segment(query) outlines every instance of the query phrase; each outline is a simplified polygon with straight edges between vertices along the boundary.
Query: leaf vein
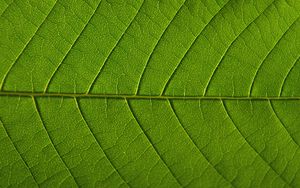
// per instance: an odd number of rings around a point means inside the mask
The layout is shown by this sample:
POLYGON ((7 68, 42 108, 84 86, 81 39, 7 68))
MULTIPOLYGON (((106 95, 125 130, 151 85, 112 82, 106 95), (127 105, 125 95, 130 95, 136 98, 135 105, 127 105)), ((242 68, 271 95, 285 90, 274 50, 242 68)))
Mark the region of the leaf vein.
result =
POLYGON ((78 41, 78 40, 82 35, 85 30, 94 16, 96 12, 100 6, 103 1, 104 0, 101 0, 98 4, 94 11, 93 12, 91 16, 79 34, 76 38, 72 45, 70 47, 66 54, 66 56, 65 54, 62 60, 55 69, 53 73, 51 75, 44 89, 44 92, 48 92, 47 91, 55 75, 58 71, 61 66, 70 53, 71 51, 78 41))
POLYGON ((262 12, 258 14, 256 18, 251 21, 235 38, 230 44, 215 67, 210 77, 209 78, 207 83, 204 89, 203 95, 205 96, 210 86, 211 82, 213 78, 216 73, 216 72, 222 63, 227 54, 233 45, 239 38, 254 22, 267 10, 277 1, 275 0, 272 3, 266 7, 262 12))
POLYGON ((6 6, 6 8, 5 8, 0 16, 1 18, 4 14, 8 9, 14 2, 14 0, 11 2, 11 3, 6 6))
POLYGON ((288 28, 280 37, 276 42, 275 44, 269 51, 266 55, 262 62, 259 66, 256 71, 253 79, 251 83, 249 92, 249 96, 253 95, 252 94, 254 83, 258 75, 258 73, 265 62, 272 53, 273 50, 276 49, 276 48, 279 43, 284 37, 287 33, 294 25, 298 21, 300 17, 298 17, 288 28))
POLYGON ((37 182, 36 178, 35 177, 30 169, 29 165, 27 163, 20 152, 17 148, 11 137, 6 128, 2 120, 0 118, 0 123, 1 123, 4 130, 6 134, 13 146, 16 151, 25 165, 33 179, 36 184, 39 185, 37 182))
POLYGON ((278 120, 284 129, 288 134, 289 136, 297 146, 298 148, 299 149, 300 149, 300 145, 299 144, 294 138, 288 130, 286 125, 284 124, 282 120, 279 116, 276 110, 275 109, 273 104, 271 100, 268 100, 269 104, 270 107, 274 115, 278 120))
POLYGON ((140 87, 141 81, 145 73, 146 69, 147 68, 152 57, 155 51, 160 43, 161 40, 172 23, 180 11, 184 6, 184 4, 185 4, 187 0, 185 0, 180 7, 173 17, 169 22, 167 26, 163 31, 163 32, 160 37, 157 41, 152 51, 149 56, 145 65, 143 69, 140 78, 139 76, 139 80, 137 84, 137 88, 135 94, 138 94, 140 87))
POLYGON ((252 146, 248 140, 241 131, 233 120, 233 119, 229 113, 229 111, 226 106, 226 104, 222 101, 224 100, 220 100, 223 107, 225 111, 225 112, 232 123, 238 132, 250 148, 252 148, 255 153, 266 163, 269 167, 270 168, 276 173, 278 177, 282 180, 290 187, 290 183, 288 182, 287 181, 284 177, 275 170, 271 164, 267 161, 266 160, 260 153, 261 152, 258 152, 256 148, 252 146))
POLYGON ((32 96, 32 99, 33 105, 41 122, 42 126, 44 129, 50 142, 58 156, 66 168, 66 169, 73 179, 77 186, 78 187, 79 187, 79 183, 77 181, 75 177, 72 173, 67 165, 60 154, 59 153, 54 144, 52 139, 49 134, 47 127, 46 127, 42 118, 40 110, 35 98, 35 97, 32 96))
POLYGON ((96 136, 90 127, 85 118, 81 109, 80 103, 76 97, 74 98, 76 106, 81 117, 83 121, 86 125, 89 130, 89 131, 94 138, 101 151, 102 151, 105 157, 109 162, 111 166, 112 166, 114 170, 120 177, 124 183, 130 187, 131 187, 125 180, 125 179, 121 174, 117 168, 109 158, 106 153, 104 149, 102 147, 99 140, 98 140, 96 136))
POLYGON ((175 75, 177 71, 188 54, 188 53, 196 43, 197 40, 205 30, 216 17, 231 1, 232 0, 229 0, 224 6, 220 8, 217 12, 209 21, 203 28, 200 32, 195 38, 192 42, 188 49, 186 51, 183 56, 180 60, 176 67, 175 67, 173 71, 167 80, 162 90, 160 95, 163 95, 166 91, 170 82, 175 75))
POLYGON ((164 159, 160 154, 158 150, 147 133, 146 131, 141 124, 134 113, 131 106, 129 101, 125 98, 125 101, 127 105, 130 112, 140 128, 143 132, 149 142, 152 146, 154 150, 158 156, 164 164, 170 173, 174 178, 178 184, 182 187, 184 187, 181 183, 177 178, 173 172, 169 167, 164 159))
POLYGON ((218 100, 222 99, 231 100, 281 100, 300 100, 300 96, 286 96, 288 97, 280 96, 282 97, 274 96, 268 96, 270 97, 262 96, 253 97, 245 96, 163 96, 141 95, 133 95, 127 94, 129 95, 123 94, 124 95, 108 94, 93 94, 71 93, 43 93, 35 92, 37 93, 27 92, 8 92, 0 91, 0 96, 7 96, 32 97, 68 97, 75 98, 73 97, 80 98, 106 98, 139 99, 166 99, 187 100, 218 100))
POLYGON ((202 151, 197 145, 190 135, 189 136, 188 132, 178 116, 172 103, 170 100, 167 100, 169 105, 171 109, 173 114, 175 115, 176 119, 179 123, 185 133, 194 146, 196 147, 199 152, 204 158, 213 169, 226 181, 231 184, 232 187, 235 187, 230 180, 221 173, 215 166, 216 165, 213 165, 209 159, 202 151))
POLYGON ((125 35, 132 24, 136 18, 138 14, 139 14, 141 9, 144 4, 144 0, 143 2, 137 11, 135 15, 132 19, 128 26, 127 26, 125 30, 122 34, 120 38, 118 39, 113 47, 105 59, 103 64, 100 68, 90 84, 89 85, 88 89, 87 90, 86 94, 89 94, 95 84, 97 79, 100 75, 102 71, 106 65, 108 60, 113 53, 116 48, 122 40, 125 35))
POLYGON ((45 17, 41 24, 40 25, 36 30, 28 41, 24 46, 20 53, 19 54, 16 58, 15 60, 8 69, 5 73, 3 78, 0 84, 0 91, 2 91, 8 75, 9 75, 9 73, 16 64, 18 60, 19 60, 21 56, 32 40, 44 23, 47 19, 48 17, 51 13, 56 5, 58 0, 56 0, 55 4, 54 4, 49 12, 45 17))
POLYGON ((291 67, 283 80, 281 87, 280 86, 279 96, 282 96, 283 89, 289 76, 290 76, 290 74, 295 67, 297 63, 298 61, 299 63, 300 55, 296 60, 291 67))

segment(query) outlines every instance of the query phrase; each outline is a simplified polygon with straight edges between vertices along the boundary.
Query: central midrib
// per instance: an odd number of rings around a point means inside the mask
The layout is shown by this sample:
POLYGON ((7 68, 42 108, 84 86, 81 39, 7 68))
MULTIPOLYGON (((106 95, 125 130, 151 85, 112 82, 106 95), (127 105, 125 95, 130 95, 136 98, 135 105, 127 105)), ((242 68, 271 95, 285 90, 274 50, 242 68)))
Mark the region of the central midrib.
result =
POLYGON ((300 100, 300 96, 268 96, 270 97, 254 96, 167 96, 165 95, 161 96, 141 95, 119 94, 96 94, 88 93, 90 94, 80 93, 49 93, 17 92, 4 91, 0 91, 0 96, 9 96, 40 97, 70 97, 75 98, 73 97, 80 98, 115 98, 136 99, 162 99, 166 100, 170 99, 183 100, 300 100))

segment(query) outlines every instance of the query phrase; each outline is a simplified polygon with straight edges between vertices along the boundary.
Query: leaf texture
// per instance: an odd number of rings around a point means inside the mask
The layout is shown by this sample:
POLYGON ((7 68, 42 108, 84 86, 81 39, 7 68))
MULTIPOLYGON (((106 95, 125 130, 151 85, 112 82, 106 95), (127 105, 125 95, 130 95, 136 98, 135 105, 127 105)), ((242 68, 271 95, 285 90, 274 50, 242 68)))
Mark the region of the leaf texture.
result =
POLYGON ((0 1, 0 187, 242 187, 300 187, 300 35, 300 0, 294 0, 4 0, 0 1))

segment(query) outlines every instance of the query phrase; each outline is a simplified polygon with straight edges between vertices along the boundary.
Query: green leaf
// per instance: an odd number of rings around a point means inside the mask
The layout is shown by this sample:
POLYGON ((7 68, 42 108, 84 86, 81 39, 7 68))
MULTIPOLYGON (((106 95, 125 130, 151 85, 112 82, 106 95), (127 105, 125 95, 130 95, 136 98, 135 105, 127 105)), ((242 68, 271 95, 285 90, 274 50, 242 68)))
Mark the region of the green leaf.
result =
POLYGON ((300 35, 300 0, 103 0, 0 0, 0 187, 198 187, 300 187, 300 35))

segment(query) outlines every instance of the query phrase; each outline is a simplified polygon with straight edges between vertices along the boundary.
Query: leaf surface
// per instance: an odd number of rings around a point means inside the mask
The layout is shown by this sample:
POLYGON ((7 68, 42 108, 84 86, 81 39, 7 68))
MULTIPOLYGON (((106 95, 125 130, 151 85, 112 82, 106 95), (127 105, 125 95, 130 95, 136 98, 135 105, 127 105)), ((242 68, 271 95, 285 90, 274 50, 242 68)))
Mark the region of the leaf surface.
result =
POLYGON ((300 59, 300 0, 294 0, 85 0, 0 0, 0 187, 273 187, 300 187, 300 182, 300 59))

